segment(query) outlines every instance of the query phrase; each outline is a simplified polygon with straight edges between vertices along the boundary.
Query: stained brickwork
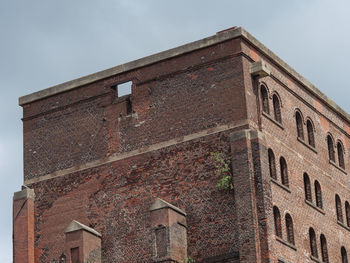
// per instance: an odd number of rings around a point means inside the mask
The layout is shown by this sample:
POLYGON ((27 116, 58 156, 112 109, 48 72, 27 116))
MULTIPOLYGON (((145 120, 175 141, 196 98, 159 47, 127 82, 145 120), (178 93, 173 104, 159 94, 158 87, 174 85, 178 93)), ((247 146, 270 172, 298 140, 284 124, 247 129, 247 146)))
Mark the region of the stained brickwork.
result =
MULTIPOLYGON (((87 262, 103 263, 120 262, 180 262, 186 256, 201 263, 274 262, 316 262, 320 261, 341 262, 350 250, 349 220, 350 184, 349 175, 350 117, 242 28, 232 28, 204 40, 82 78, 22 99, 24 134, 24 184, 35 191, 33 202, 33 220, 25 221, 34 231, 34 252, 30 256, 35 263, 53 263, 62 257, 71 260, 64 231, 71 221, 75 220, 101 233, 101 250, 89 250, 87 262), (231 158, 234 190, 221 189, 216 186, 219 179, 211 152, 219 152, 231 158), (148 210, 158 197, 184 212, 181 222, 163 223, 168 215, 148 210), (132 94, 119 98, 114 86, 125 81, 132 81, 132 94), (340 207, 344 220, 337 220, 335 195, 341 199, 340 207), (334 161, 329 159, 328 135, 333 141, 334 161), (318 252, 312 256, 310 243, 318 252), (310 239, 310 229, 314 230, 314 238, 310 239), (173 257, 170 251, 177 251, 173 257)), ((14 263, 18 263, 19 254, 29 252, 15 250, 14 263)), ((14 244, 18 244, 19 237, 15 235, 14 244)), ((19 203, 14 202, 14 208, 18 209, 19 203)))

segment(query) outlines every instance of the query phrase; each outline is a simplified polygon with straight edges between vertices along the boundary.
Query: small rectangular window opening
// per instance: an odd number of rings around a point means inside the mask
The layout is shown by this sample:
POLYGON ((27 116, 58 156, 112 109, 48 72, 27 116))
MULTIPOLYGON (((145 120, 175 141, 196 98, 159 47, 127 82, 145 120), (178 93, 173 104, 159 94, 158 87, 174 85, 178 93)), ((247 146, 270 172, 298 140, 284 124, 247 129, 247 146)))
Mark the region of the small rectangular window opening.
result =
POLYGON ((132 91, 132 81, 127 81, 129 82, 122 83, 117 85, 118 98, 119 97, 121 97, 126 95, 130 95, 132 91))

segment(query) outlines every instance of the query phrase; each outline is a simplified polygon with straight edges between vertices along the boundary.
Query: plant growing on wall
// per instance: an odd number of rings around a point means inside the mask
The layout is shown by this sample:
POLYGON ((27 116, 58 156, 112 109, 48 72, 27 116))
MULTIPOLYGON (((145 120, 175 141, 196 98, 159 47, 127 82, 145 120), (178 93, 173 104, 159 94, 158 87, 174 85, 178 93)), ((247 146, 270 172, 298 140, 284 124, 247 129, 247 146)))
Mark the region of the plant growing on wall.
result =
POLYGON ((231 161, 232 157, 225 154, 221 152, 212 152, 211 155, 213 157, 215 164, 216 169, 215 172, 216 175, 220 177, 216 185, 217 187, 222 189, 233 190, 233 177, 231 169, 231 161))

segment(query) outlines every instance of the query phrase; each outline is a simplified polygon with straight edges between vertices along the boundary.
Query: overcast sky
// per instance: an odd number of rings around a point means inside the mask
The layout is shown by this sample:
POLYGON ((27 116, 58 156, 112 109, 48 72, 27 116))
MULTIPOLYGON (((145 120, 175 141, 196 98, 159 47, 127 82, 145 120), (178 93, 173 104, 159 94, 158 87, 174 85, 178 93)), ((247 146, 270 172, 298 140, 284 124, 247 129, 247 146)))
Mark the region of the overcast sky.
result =
POLYGON ((0 117, 0 178, 1 182, 0 201, 1 214, 0 221, 0 262, 12 262, 12 193, 19 190, 23 182, 21 109, 18 105, 18 97, 88 74, 209 36, 213 35, 218 31, 234 26, 242 26, 310 81, 345 110, 350 113, 348 80, 350 52, 350 1, 346 0, 220 0, 216 1, 194 0, 146 0, 17 0, 0 0, 0 84, 1 90, 0 117))

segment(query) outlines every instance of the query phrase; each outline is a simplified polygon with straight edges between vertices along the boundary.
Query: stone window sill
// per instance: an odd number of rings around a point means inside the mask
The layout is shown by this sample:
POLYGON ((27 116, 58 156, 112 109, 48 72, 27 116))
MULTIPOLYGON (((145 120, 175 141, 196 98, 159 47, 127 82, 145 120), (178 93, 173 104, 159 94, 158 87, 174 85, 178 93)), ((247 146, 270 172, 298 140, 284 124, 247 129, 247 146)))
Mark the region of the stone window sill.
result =
POLYGON ((350 231, 350 227, 347 226, 342 222, 338 220, 337 219, 337 223, 344 228, 349 231, 350 231))
POLYGON ((271 180, 272 182, 280 187, 289 193, 291 193, 291 190, 289 189, 290 188, 280 183, 275 179, 271 178, 271 180))
POLYGON ((262 112, 262 115, 272 122, 276 125, 281 129, 284 130, 284 128, 282 124, 275 120, 268 114, 266 112, 262 112))
POLYGON ((277 236, 276 235, 276 240, 283 244, 283 245, 287 246, 292 249, 296 251, 298 249, 295 247, 296 246, 284 240, 277 236))
POLYGON ((302 138, 298 137, 297 136, 297 140, 306 147, 310 149, 312 151, 317 154, 317 152, 315 148, 315 147, 312 146, 306 143, 302 138))
POLYGON ((318 207, 311 202, 307 200, 305 200, 305 203, 313 208, 322 214, 325 215, 325 211, 322 209, 318 207))
POLYGON ((345 174, 347 174, 347 172, 341 167, 337 165, 334 161, 330 160, 329 159, 329 163, 333 166, 337 168, 339 170, 345 174))
POLYGON ((321 263, 323 262, 319 259, 311 255, 310 258, 311 260, 315 262, 321 263))

